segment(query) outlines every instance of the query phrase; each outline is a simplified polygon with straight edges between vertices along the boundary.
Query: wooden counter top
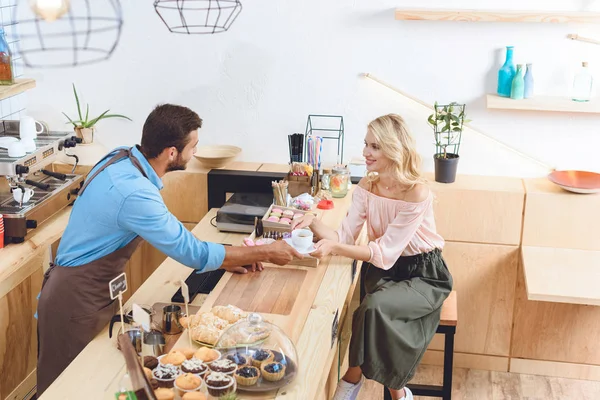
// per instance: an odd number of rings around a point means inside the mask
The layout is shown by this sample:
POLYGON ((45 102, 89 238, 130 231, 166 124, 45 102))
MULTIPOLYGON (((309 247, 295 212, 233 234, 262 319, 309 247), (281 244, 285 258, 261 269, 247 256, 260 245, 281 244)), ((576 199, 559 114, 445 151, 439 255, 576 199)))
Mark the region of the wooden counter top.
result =
MULTIPOLYGON (((336 311, 341 312, 350 287, 357 281, 352 279, 351 260, 336 256, 322 259, 318 268, 287 266, 283 268, 306 272, 307 290, 300 293, 289 315, 268 314, 264 317, 279 325, 294 339, 299 358, 300 369, 296 380, 279 394, 274 394, 265 398, 284 397, 288 399, 312 399, 322 385, 322 380, 327 378, 326 369, 331 363, 336 347, 331 348, 331 327, 336 311)), ((41 400, 64 399, 78 399, 85 393, 86 399, 114 399, 114 392, 124 371, 125 360, 116 346, 116 338, 109 339, 107 326, 103 331, 90 343, 42 396, 41 400)), ((189 275, 190 269, 169 258, 158 267, 126 304, 128 308, 134 303, 151 305, 157 302, 168 302, 177 289, 180 281, 189 275)), ((200 240, 239 245, 245 235, 220 232, 209 223, 216 212, 213 208, 192 231, 200 240)), ((336 228, 345 215, 351 201, 351 193, 344 198, 335 200, 335 209, 321 213, 322 221, 336 228)), ((217 286, 205 300, 200 295, 191 303, 209 309, 223 291, 233 274, 226 273, 217 286)), ((179 340, 188 343, 185 332, 179 340)), ((281 268, 266 263, 266 268, 281 268)))

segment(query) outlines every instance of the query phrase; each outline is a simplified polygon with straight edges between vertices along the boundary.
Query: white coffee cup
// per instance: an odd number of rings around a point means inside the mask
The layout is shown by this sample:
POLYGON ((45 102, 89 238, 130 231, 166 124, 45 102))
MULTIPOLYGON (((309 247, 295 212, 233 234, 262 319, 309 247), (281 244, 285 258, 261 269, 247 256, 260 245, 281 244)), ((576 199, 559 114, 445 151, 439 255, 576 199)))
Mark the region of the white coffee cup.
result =
POLYGON ((43 133, 44 127, 42 123, 29 116, 25 116, 20 118, 19 125, 19 133, 21 139, 32 139, 36 138, 38 133, 43 133), (35 126, 39 124, 41 130, 37 130, 37 126, 35 126))
POLYGON ((16 141, 18 142, 13 142, 8 144, 7 147, 9 157, 13 158, 17 158, 22 157, 26 155, 26 152, 25 147, 21 141, 16 141))
POLYGON ((30 188, 25 188, 24 195, 21 189, 17 187, 12 190, 14 200, 17 202, 21 202, 21 198, 22 198, 22 202, 25 203, 29 202, 34 193, 34 190, 30 188))
POLYGON ((313 243, 313 232, 307 229, 297 229, 292 232, 292 243, 296 248, 301 250, 308 249, 313 243))
POLYGON ((22 139, 21 142, 23 145, 26 152, 27 153, 31 153, 35 151, 36 150, 36 146, 35 142, 33 138, 25 138, 27 139, 22 139))

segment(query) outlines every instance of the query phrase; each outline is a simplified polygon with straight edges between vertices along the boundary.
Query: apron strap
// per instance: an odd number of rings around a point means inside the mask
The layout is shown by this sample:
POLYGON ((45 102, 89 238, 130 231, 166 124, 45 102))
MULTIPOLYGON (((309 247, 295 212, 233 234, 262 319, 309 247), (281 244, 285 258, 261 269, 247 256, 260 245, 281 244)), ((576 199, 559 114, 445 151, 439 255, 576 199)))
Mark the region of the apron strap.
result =
POLYGON ((114 153, 109 153, 98 162, 94 168, 98 165, 105 160, 110 157, 109 161, 96 170, 92 176, 88 178, 84 184, 79 191, 78 196, 82 195, 87 187, 93 180, 96 176, 109 166, 117 162, 126 157, 130 159, 132 163, 142 174, 145 178, 149 178, 148 177, 140 163, 138 159, 131 153, 131 149, 121 149, 114 153))

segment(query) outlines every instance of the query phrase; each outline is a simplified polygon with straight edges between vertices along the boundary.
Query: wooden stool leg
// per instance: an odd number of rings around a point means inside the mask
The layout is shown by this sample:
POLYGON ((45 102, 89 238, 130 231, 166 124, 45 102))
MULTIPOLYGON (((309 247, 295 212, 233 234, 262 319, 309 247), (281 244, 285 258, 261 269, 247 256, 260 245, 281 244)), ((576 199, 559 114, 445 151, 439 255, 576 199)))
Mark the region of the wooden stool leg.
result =
POLYGON ((454 330, 445 333, 444 359, 443 374, 443 392, 442 396, 443 400, 451 400, 452 390, 453 363, 454 347, 454 337, 455 331, 454 330))

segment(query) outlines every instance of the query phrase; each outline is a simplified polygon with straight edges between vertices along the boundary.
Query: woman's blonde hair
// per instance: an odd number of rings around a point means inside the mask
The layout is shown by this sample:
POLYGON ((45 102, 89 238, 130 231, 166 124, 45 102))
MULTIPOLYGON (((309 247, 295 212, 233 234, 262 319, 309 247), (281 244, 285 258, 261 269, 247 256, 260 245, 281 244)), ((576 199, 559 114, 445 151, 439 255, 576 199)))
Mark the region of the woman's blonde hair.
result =
MULTIPOLYGON (((421 177, 419 169, 421 160, 416 148, 415 142, 409 131, 403 118, 396 114, 389 114, 377 118, 369 123, 368 128, 371 131, 384 154, 392 162, 391 173, 401 185, 412 188, 415 184, 425 182, 425 179, 421 177)), ((377 174, 373 173, 367 175, 369 182, 376 182, 379 178, 377 174)))

